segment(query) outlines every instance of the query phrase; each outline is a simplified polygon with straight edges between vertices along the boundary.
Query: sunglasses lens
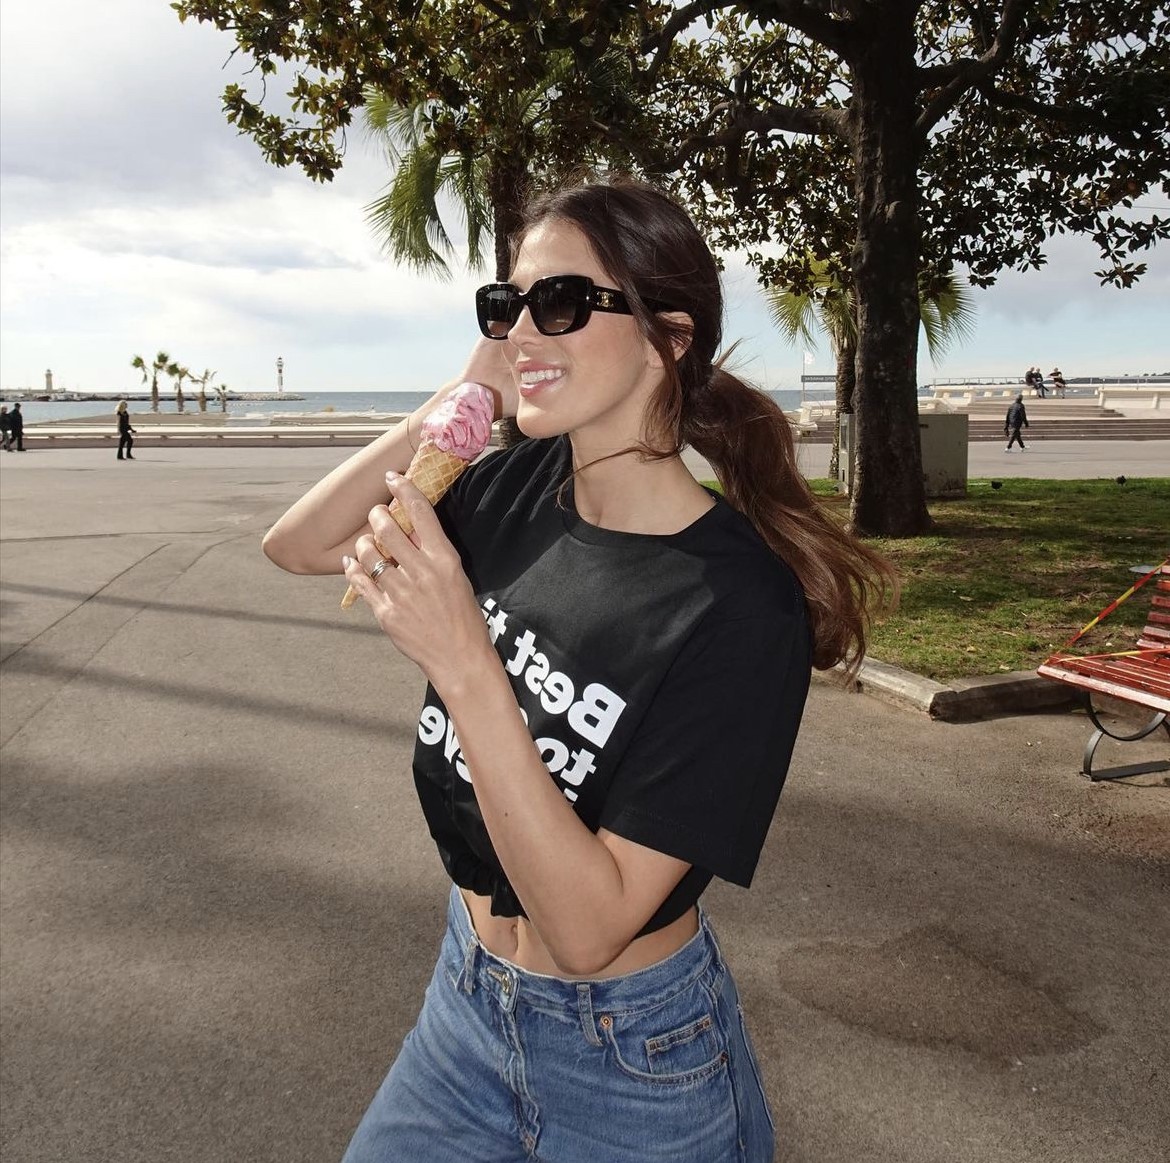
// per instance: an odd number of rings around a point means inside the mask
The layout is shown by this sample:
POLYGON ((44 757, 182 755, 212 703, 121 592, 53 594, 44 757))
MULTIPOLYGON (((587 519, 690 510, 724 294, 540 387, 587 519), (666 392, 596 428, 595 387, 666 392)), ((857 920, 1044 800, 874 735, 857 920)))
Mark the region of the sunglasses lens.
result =
POLYGON ((549 335, 559 335, 574 330, 584 322, 581 314, 588 312, 587 289, 578 279, 543 279, 531 289, 530 308, 535 324, 542 333, 549 335))
POLYGON ((503 286, 483 289, 479 295, 478 304, 481 327, 485 334, 494 338, 505 338, 518 317, 520 309, 517 293, 514 288, 503 286))

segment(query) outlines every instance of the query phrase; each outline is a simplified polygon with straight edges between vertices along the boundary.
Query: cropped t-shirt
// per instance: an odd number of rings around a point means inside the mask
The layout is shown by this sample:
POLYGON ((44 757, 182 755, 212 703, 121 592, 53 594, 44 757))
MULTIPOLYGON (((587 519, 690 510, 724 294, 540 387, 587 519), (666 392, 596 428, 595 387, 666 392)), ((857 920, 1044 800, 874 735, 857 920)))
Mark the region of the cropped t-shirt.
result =
MULTIPOLYGON (((536 746, 551 777, 591 832, 601 828, 686 862, 692 866, 639 935, 661 928, 687 912, 714 876, 749 886, 786 776, 811 676, 811 643, 803 592, 793 572, 769 549, 745 517, 722 500, 676 535, 646 535, 606 530, 583 521, 574 510, 568 439, 531 440, 484 458, 467 470, 437 507, 439 518, 459 553, 536 746)), ((491 898, 491 913, 511 918, 525 913, 500 865, 477 804, 472 779, 444 705, 429 684, 419 720, 413 770, 423 812, 448 874, 459 887, 491 898)))

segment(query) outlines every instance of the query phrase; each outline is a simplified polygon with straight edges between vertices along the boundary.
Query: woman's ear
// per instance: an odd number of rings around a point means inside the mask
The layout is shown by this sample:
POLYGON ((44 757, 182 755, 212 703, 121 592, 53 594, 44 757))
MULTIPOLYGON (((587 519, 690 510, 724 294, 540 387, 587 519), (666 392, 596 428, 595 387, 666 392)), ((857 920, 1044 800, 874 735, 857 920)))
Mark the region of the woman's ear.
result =
MULTIPOLYGON (((694 324, 691 316, 684 312, 671 311, 673 312, 658 312, 657 317, 665 321, 670 330, 670 340, 676 362, 682 358, 689 349, 693 336, 694 324)), ((651 344, 651 367, 662 368, 662 361, 651 344)))

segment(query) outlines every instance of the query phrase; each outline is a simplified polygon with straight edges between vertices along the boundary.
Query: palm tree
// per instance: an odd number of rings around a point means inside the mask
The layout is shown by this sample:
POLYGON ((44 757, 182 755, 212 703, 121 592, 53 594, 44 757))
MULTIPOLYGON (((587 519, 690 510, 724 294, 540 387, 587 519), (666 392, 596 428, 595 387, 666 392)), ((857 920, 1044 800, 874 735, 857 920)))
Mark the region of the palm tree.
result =
MULTIPOLYGON (((484 265, 483 243, 487 234, 506 241, 519 221, 519 205, 528 181, 525 164, 506 161, 517 157, 516 152, 495 151, 492 161, 485 153, 446 155, 427 133, 427 100, 403 107, 373 88, 367 91, 364 117, 367 130, 383 144, 394 173, 384 193, 366 207, 367 222, 392 258, 413 269, 446 280, 452 278, 448 260, 456 250, 439 209, 440 198, 448 196, 462 220, 466 240, 468 269, 475 270, 484 265), (491 191, 501 191, 511 185, 515 195, 492 201, 491 191), (505 178, 505 167, 519 172, 505 178)), ((501 444, 507 448, 523 438, 513 419, 504 419, 499 426, 501 444)), ((495 247, 495 277, 498 282, 507 279, 509 258, 495 247)))
POLYGON ((170 358, 167 353, 160 351, 151 364, 147 365, 143 357, 136 355, 131 362, 131 366, 141 371, 143 383, 147 383, 148 373, 151 386, 151 411, 157 413, 159 409, 158 375, 166 370, 170 363, 170 358))
MULTIPOLYGON (((616 53, 603 56, 582 72, 569 53, 549 54, 541 84, 511 93, 484 123, 492 126, 477 146, 464 152, 450 152, 435 139, 431 117, 436 106, 430 99, 403 106, 373 87, 366 90, 363 114, 367 132, 384 147, 394 174, 384 193, 366 207, 367 220, 386 251, 398 262, 445 280, 451 278, 450 260, 456 249, 438 206, 444 197, 454 205, 466 238, 468 269, 483 267, 486 238, 492 237, 496 281, 505 281, 510 271, 509 239, 515 233, 535 171, 527 159, 557 154, 541 142, 548 134, 545 112, 569 84, 588 86, 598 108, 608 108, 622 92, 622 76, 628 77, 628 68, 616 53)), ((505 447, 523 438, 512 419, 500 423, 501 442, 505 447)), ((585 139, 577 163, 591 151, 585 139)), ((564 141, 556 143, 563 155, 564 141)))
POLYGON ((464 225, 468 250, 467 267, 475 271, 485 262, 482 247, 485 236, 491 234, 494 218, 488 192, 492 185, 489 159, 484 155, 446 155, 428 135, 428 100, 404 107, 377 89, 369 88, 363 113, 367 131, 383 145, 394 173, 384 193, 366 207, 367 221, 389 255, 412 269, 447 281, 452 275, 447 259, 456 251, 437 204, 444 195, 452 201, 464 225))
POLYGON ((191 375, 192 382, 199 384, 198 404, 200 413, 205 413, 207 409, 207 404, 206 389, 208 384, 214 377, 217 373, 210 369, 205 369, 202 375, 198 377, 191 375))
MULTIPOLYGON (((855 364, 858 329, 855 297, 850 283, 840 274, 840 268, 828 261, 810 257, 806 266, 811 276, 809 290, 774 285, 765 289, 765 297, 774 323, 789 342, 816 348, 816 325, 827 335, 836 365, 834 434, 828 474, 835 478, 839 472, 840 416, 852 413, 855 383, 855 364)), ((919 280, 919 301, 920 315, 930 357, 936 364, 955 342, 970 339, 974 328, 974 305, 966 282, 951 272, 921 272, 919 280)))
POLYGON ((227 384, 215 385, 214 389, 218 396, 222 412, 226 414, 227 410, 228 394, 228 389, 227 384))
POLYGON ((180 414, 184 412, 185 402, 182 387, 183 379, 190 378, 191 374, 187 368, 175 362, 170 362, 165 369, 165 373, 175 379, 175 386, 177 410, 180 414))

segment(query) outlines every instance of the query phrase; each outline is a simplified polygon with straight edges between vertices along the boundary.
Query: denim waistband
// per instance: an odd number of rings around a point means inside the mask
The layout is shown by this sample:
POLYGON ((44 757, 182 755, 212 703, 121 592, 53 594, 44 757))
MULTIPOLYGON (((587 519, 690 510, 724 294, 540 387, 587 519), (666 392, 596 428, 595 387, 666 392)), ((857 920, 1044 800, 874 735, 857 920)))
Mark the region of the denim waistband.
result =
POLYGON ((469 993, 480 987, 493 993, 503 1008, 513 1010, 519 1002, 553 1012, 580 1009, 584 1003, 593 1009, 613 1013, 642 1010, 664 1002, 684 990, 711 968, 723 971, 722 954, 703 908, 699 905, 699 930, 683 947, 659 962, 627 974, 601 979, 569 979, 532 972, 487 951, 476 934, 465 902, 457 887, 453 885, 448 906, 448 935, 454 939, 454 948, 444 951, 451 974, 459 988, 469 993))

